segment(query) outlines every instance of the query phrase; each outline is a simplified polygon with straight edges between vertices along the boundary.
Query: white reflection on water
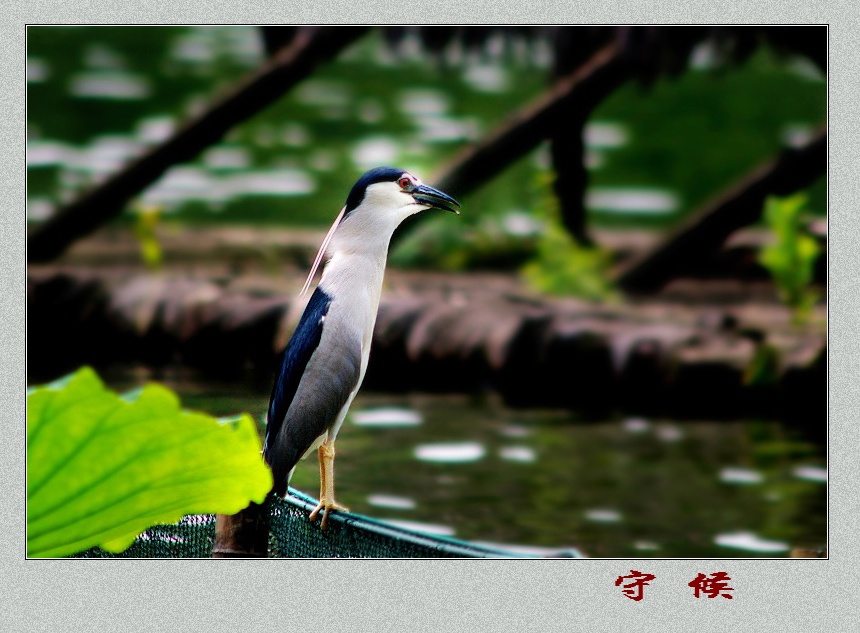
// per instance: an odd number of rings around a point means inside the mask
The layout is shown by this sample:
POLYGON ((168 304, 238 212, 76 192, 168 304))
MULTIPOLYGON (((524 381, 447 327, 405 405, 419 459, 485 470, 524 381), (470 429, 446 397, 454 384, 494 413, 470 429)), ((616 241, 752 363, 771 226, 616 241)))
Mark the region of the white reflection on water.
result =
POLYGON ((785 542, 762 539, 751 532, 743 532, 737 532, 720 534, 715 537, 714 542, 720 546, 746 550, 760 552, 782 552, 788 550, 790 546, 785 542))
POLYGON ((585 512, 585 517, 589 520, 596 522, 607 523, 614 523, 619 522, 623 519, 621 513, 615 510, 598 508, 600 509, 590 509, 585 512))
POLYGON ((422 415, 411 409, 392 407, 386 407, 352 412, 350 416, 354 424, 361 426, 393 427, 412 426, 420 425, 423 421, 422 415))
POLYGON ((244 27, 229 26, 223 29, 223 34, 225 42, 225 51, 233 56, 236 60, 249 65, 255 65, 264 57, 265 53, 262 39, 258 34, 256 28, 248 26, 244 27))
POLYGON ((641 540, 635 542, 634 546, 637 550, 648 551, 654 551, 660 549, 660 545, 651 541, 645 541, 641 540))
POLYGON ((584 128, 584 132, 583 136, 585 145, 591 148, 619 148, 629 143, 629 137, 626 126, 616 123, 595 121, 587 123, 584 128))
POLYGON ((736 467, 724 467, 719 474, 719 479, 725 483, 740 484, 756 484, 761 483, 764 479, 763 475, 757 471, 751 469, 736 467))
POLYGON ((395 509, 402 509, 407 510, 415 508, 417 504, 414 500, 406 497, 382 494, 370 494, 367 499, 368 503, 373 506, 395 509))
POLYGON ((655 434, 661 441, 668 442, 675 442, 683 438, 684 434, 682 430, 678 426, 670 424, 660 424, 657 428, 655 434))
POLYGON ((796 148, 804 146, 812 139, 815 130, 812 125, 803 123, 789 123, 784 126, 780 132, 780 140, 788 147, 796 148))
POLYGON ((254 27, 220 26, 207 26, 190 26, 188 32, 174 39, 170 53, 171 60, 194 68, 199 75, 210 76, 216 73, 215 62, 230 60, 249 67, 258 64, 264 54, 262 41, 254 27))
POLYGON ((816 482, 826 483, 828 480, 828 472, 826 468, 815 466, 800 465, 792 470, 794 476, 800 479, 816 482))
POLYGON ((199 29, 192 29, 188 33, 174 39, 170 57, 177 61, 186 62, 203 65, 210 64, 214 61, 216 55, 211 38, 206 30, 199 29))
POLYGON ((512 211, 504 215, 501 221, 501 225, 506 234, 517 237, 529 237, 539 235, 545 228, 545 223, 522 211, 512 211))
POLYGON ((651 426, 649 421, 643 418, 635 417, 631 417, 623 420, 622 425, 623 430, 629 433, 640 434, 649 430, 651 426))
POLYGON ((718 63, 719 55, 713 42, 709 41, 705 41, 695 46, 690 56, 689 63, 690 68, 696 70, 707 70, 716 67, 718 63))
POLYGON ((453 536, 455 532, 454 528, 444 525, 394 519, 383 518, 382 521, 409 530, 421 533, 443 536, 453 536))
MULTIPOLYGON (((132 159, 140 155, 144 149, 144 145, 131 137, 116 135, 108 135, 95 138, 89 146, 79 149, 69 147, 63 152, 56 155, 59 164, 83 172, 99 175, 104 175, 117 171, 132 159)), ((37 155, 46 153, 44 148, 35 148, 37 155)))
POLYGON ((59 165, 66 163, 75 151, 72 147, 67 144, 55 141, 43 140, 35 140, 27 143, 26 152, 26 159, 28 167, 59 165))
POLYGON ((510 461, 525 463, 530 463, 536 461, 536 453, 532 448, 524 446, 511 446, 507 447, 503 447, 499 451, 500 458, 510 461))
POLYGON ((354 163, 361 168, 366 169, 378 165, 395 163, 398 153, 398 145, 392 138, 386 137, 371 137, 359 141, 352 150, 351 156, 354 163))
POLYGON ((498 93, 503 92, 509 88, 509 76, 505 68, 499 65, 479 64, 470 64, 465 67, 464 71, 463 78, 475 91, 489 93, 498 93))
POLYGON ((162 204, 181 203, 188 200, 200 200, 212 203, 225 201, 242 196, 269 195, 301 195, 313 192, 316 186, 310 175, 301 170, 288 168, 251 171, 222 176, 215 176, 205 169, 193 166, 178 166, 171 169, 153 186, 143 194, 144 202, 152 204, 162 204))
POLYGON ((416 458, 422 461, 453 463, 464 463, 476 461, 481 459, 485 456, 486 450, 482 444, 475 442, 465 442, 461 443, 449 443, 427 444, 416 446, 415 453, 416 458))
POLYGON ((247 168, 250 164, 250 158, 248 150, 240 146, 217 146, 209 149, 203 154, 203 161, 208 167, 216 169, 242 169, 247 168))
POLYGON ((69 91, 73 95, 80 98, 96 98, 122 100, 139 100, 150 96, 150 84, 146 78, 134 74, 117 72, 88 72, 75 75, 71 78, 69 91))
POLYGON ((449 97, 440 91, 429 89, 410 89, 400 93, 398 100, 398 108, 411 118, 419 129, 418 136, 423 142, 441 142, 475 138, 480 133, 480 124, 476 118, 465 118, 457 119, 446 115, 449 109, 449 97))
POLYGON ((586 206, 592 209, 608 212, 618 212, 651 215, 669 214, 675 211, 679 206, 678 196, 667 190, 638 188, 593 188, 586 193, 586 206))
POLYGON ((527 427, 520 425, 513 425, 513 424, 500 428, 499 433, 505 437, 514 438, 521 438, 526 437, 532 434, 532 430, 527 427))
POLYGON ((548 547, 516 544, 514 543, 503 543, 488 541, 472 541, 474 544, 479 546, 531 557, 555 557, 560 554, 569 553, 582 557, 582 555, 576 548, 570 547, 565 548, 561 547, 548 547))
POLYGON ((26 64, 26 81, 29 83, 40 83, 46 81, 50 75, 49 67, 46 61, 40 58, 32 57, 27 57, 26 64))
POLYGON ((297 195, 310 193, 316 189, 313 179, 304 170, 288 168, 281 168, 236 174, 227 179, 227 186, 232 196, 243 195, 297 195))
POLYGON ((54 206, 51 201, 43 198, 35 198, 27 201, 26 210, 28 220, 44 220, 48 218, 53 214, 54 206))
POLYGON ((174 133, 176 126, 173 117, 166 115, 156 115, 141 119, 136 126, 136 135, 137 139, 147 143, 157 143, 168 139, 174 133))
POLYGON ((441 91, 429 89, 411 89, 402 91, 398 98, 398 107, 405 113, 414 117, 419 118, 425 116, 442 116, 449 110, 449 98, 441 91))
POLYGON ((472 118, 456 119, 444 117, 436 117, 432 118, 424 118, 417 121, 419 129, 419 137, 426 142, 438 142, 474 139, 479 135, 480 127, 476 119, 472 118))

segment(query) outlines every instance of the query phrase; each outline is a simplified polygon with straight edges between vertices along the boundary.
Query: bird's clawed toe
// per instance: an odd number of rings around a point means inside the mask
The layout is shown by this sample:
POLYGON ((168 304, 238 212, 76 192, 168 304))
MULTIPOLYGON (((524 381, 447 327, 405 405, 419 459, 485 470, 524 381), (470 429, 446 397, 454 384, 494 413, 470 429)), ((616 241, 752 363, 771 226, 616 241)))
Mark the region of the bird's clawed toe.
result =
POLYGON ((322 509, 323 513, 320 528, 324 530, 327 529, 328 517, 329 513, 333 510, 336 511, 349 512, 349 508, 334 501, 328 503, 325 499, 321 499, 315 509, 310 513, 309 518, 311 521, 315 521, 322 509))

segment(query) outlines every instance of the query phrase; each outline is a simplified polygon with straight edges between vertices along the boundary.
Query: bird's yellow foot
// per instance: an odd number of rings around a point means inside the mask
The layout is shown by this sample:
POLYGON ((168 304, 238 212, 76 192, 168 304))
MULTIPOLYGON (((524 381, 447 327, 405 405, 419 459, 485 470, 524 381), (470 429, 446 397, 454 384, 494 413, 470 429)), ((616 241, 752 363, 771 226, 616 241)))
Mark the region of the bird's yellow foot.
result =
POLYGON ((335 501, 327 502, 325 498, 322 498, 314 510, 310 513, 309 518, 313 522, 319 514, 320 510, 323 510, 323 514, 320 528, 324 530, 327 529, 327 521, 329 513, 332 510, 345 512, 349 512, 349 508, 340 504, 335 501))

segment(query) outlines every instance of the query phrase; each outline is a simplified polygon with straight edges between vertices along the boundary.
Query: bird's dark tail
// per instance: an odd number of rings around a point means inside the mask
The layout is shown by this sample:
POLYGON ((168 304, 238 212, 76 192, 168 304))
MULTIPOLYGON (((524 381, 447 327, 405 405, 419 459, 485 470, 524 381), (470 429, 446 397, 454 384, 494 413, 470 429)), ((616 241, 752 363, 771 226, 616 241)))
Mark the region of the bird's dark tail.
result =
POLYGON ((300 452, 295 447, 284 440, 283 433, 276 438, 272 446, 267 443, 264 453, 264 457, 271 469, 274 481, 273 490, 274 494, 282 497, 286 495, 291 472, 301 458, 304 451, 300 452))

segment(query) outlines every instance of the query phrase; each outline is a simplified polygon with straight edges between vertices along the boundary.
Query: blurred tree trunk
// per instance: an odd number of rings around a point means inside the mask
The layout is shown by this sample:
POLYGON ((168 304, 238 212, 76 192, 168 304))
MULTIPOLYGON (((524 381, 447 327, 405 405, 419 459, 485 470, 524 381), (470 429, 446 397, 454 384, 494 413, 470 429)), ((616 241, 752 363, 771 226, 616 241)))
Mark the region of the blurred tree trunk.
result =
POLYGON ((561 221, 570 234, 582 245, 594 244, 587 230, 587 212, 584 201, 588 180, 588 171, 585 165, 585 151, 584 134, 586 118, 582 117, 567 122, 565 127, 554 134, 551 139, 550 146, 552 162, 555 173, 553 188, 559 204, 561 221))
POLYGON ((321 64, 333 58, 367 31, 367 27, 301 27, 287 47, 282 48, 255 73, 200 115, 190 121, 167 140, 102 184, 78 198, 32 232, 27 243, 28 261, 48 261, 59 255, 78 238, 86 235, 121 212, 127 201, 155 182, 170 166, 192 159, 203 150, 218 142, 233 126, 250 118, 278 99, 311 73, 321 64))
POLYGON ((782 154, 754 170, 739 183, 721 194, 688 217, 662 244, 641 259, 630 263, 619 271, 617 281, 622 289, 629 292, 655 291, 672 278, 695 272, 701 262, 720 247, 731 233, 758 220, 761 216, 765 198, 770 195, 784 196, 805 188, 825 173, 827 161, 827 132, 821 131, 806 145, 800 148, 785 150, 782 154))
MULTIPOLYGON (((553 189, 558 201, 561 222, 572 236, 582 245, 591 245, 593 241, 588 233, 587 216, 584 200, 589 177, 585 162, 585 145, 584 132, 590 111, 555 126, 550 139, 550 152, 555 178, 553 182, 553 189)), ((556 27, 551 32, 553 51, 553 80, 557 81, 578 69, 598 50, 617 39, 615 27, 588 26, 584 27, 556 27)))

